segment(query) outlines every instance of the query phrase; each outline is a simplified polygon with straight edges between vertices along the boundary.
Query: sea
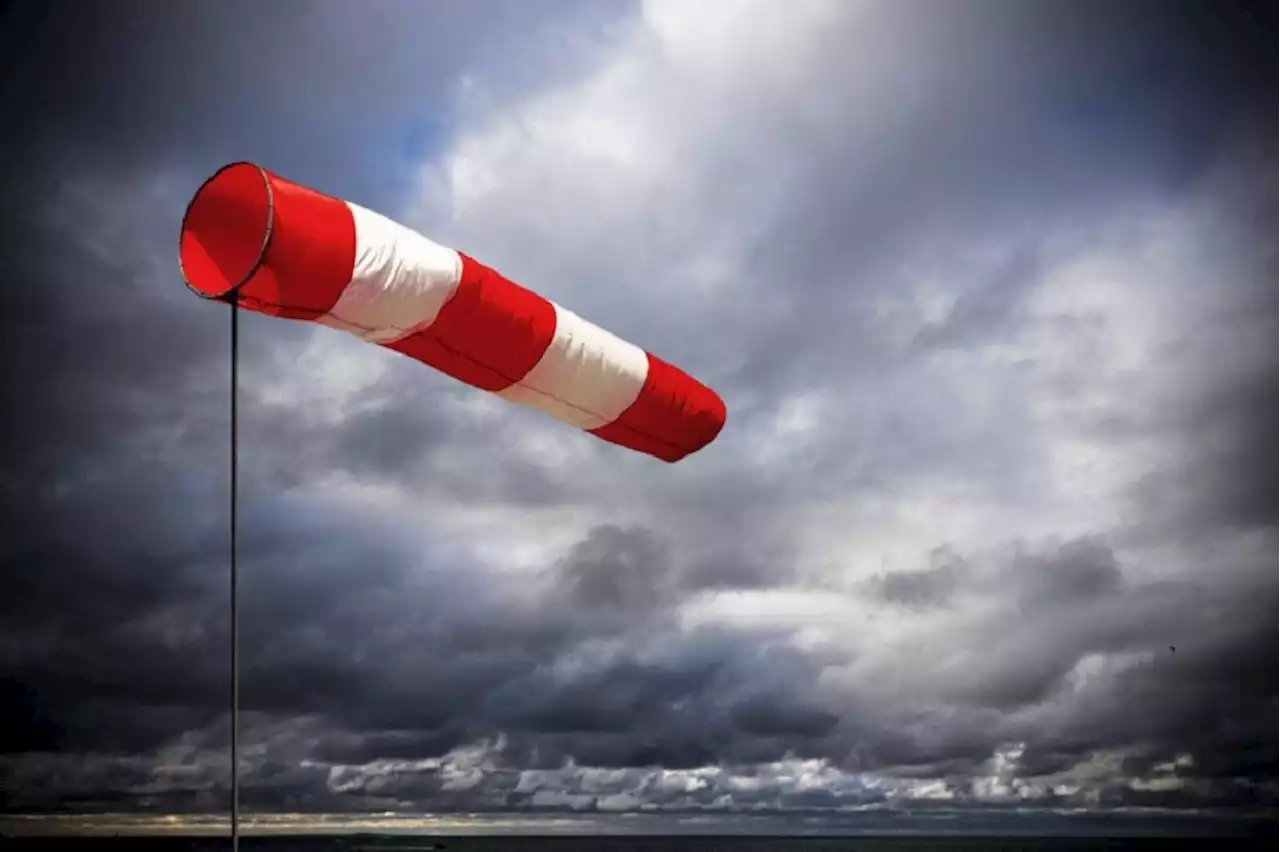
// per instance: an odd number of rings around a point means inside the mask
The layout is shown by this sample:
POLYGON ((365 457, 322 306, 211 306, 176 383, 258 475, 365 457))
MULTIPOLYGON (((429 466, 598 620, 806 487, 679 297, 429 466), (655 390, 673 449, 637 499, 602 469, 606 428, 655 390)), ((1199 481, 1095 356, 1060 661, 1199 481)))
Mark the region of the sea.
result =
MULTIPOLYGON (((992 852, 1078 850, 1169 849, 1193 840, 1198 848, 1273 849, 1277 836, 1276 816, 1132 812, 1059 812, 1028 810, 788 814, 589 814, 533 815, 485 814, 434 816, 391 814, 355 819, 345 815, 308 815, 254 816, 243 823, 239 849, 266 852, 302 852, 315 849, 336 852, 375 852, 379 850, 475 852, 521 852, 525 850, 580 852, 729 852, 734 849, 749 852, 918 852, 992 852)), ((108 816, 71 817, 0 817, 0 850, 125 850, 147 852, 232 849, 225 818, 108 816)))

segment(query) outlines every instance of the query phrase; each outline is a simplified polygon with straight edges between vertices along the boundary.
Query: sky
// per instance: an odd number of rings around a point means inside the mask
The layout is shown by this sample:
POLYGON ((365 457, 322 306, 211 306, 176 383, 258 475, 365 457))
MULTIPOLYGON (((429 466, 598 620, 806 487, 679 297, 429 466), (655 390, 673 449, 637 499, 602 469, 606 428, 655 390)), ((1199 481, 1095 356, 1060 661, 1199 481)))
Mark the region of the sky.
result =
POLYGON ((1277 629, 1277 203, 1274 26, 1262 4, 1078 0, 790 0, 363 3, 121 0, 112 3, 0 5, 0 395, 0 811, 225 813, 229 805, 228 312, 185 289, 175 263, 181 212, 202 180, 226 162, 244 159, 417 228, 692 373, 724 396, 729 422, 715 443, 674 466, 613 446, 332 329, 249 314, 241 320, 241 800, 246 813, 852 809, 874 807, 1275 808, 1277 629))

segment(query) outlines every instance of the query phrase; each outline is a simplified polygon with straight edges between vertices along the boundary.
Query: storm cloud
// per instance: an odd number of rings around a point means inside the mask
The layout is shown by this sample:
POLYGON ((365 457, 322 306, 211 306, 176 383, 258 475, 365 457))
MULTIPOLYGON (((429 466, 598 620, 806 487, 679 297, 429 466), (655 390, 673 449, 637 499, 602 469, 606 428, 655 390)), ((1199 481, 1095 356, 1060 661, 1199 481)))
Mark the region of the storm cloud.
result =
POLYGON ((121 2, 75 10, 18 1, 1 12, 0 345, 5 416, 0 491, 0 807, 7 811, 225 811, 229 802, 228 315, 186 292, 176 272, 176 230, 189 195, 221 163, 243 158, 411 223, 699 376, 724 394, 730 422, 713 446, 674 466, 629 453, 448 380, 399 355, 321 327, 245 315, 241 347, 243 802, 249 812, 715 809, 1028 803, 1074 807, 1273 808, 1276 800, 1276 292, 1275 99, 1270 20, 1253 4, 1169 2, 760 2, 378 4, 121 2))

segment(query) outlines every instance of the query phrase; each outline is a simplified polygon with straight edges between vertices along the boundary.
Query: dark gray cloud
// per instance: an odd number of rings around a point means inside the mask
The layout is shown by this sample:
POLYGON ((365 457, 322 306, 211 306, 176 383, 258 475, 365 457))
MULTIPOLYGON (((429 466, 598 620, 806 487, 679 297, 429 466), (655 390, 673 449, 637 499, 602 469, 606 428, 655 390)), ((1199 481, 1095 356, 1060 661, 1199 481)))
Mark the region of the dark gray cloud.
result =
MULTIPOLYGON (((961 624, 953 638, 964 664, 933 666, 902 659, 907 688, 866 683, 850 706, 816 689, 822 666, 843 662, 841 654, 797 650, 784 633, 702 630, 680 635, 660 630, 645 605, 610 620, 578 614, 561 596, 588 558, 607 568, 634 558, 637 533, 599 529, 571 551, 545 588, 485 592, 495 579, 476 565, 468 581, 449 571, 418 578, 407 549, 357 545, 377 525, 355 519, 309 529, 275 519, 280 557, 263 561, 246 585, 244 689, 248 751, 254 755, 245 802, 253 808, 357 809, 424 799, 441 808, 496 807, 508 801, 494 791, 527 767, 558 771, 568 759, 583 767, 694 769, 715 764, 744 767, 788 758, 820 758, 850 774, 870 770, 905 779, 941 777, 963 787, 1007 741, 1028 741, 1025 777, 1064 772, 1098 751, 1124 748, 1139 769, 1193 755, 1196 779, 1257 777, 1273 770, 1266 732, 1274 702, 1276 657, 1257 642, 1275 624, 1274 611, 1249 590, 1215 591, 1202 585, 1121 590, 1077 577, 1107 576, 1115 558, 1096 542, 1074 542, 1043 554, 1022 554, 990 570, 987 582, 1011 584, 1027 594, 1005 599, 1008 611, 961 624), (440 766, 479 740, 505 737, 476 799, 445 788, 440 766), (1070 673, 1091 654, 1135 653, 1139 662, 1108 677, 1074 679, 1070 673), (892 716, 904 695, 940 702, 937 710, 892 716), (1048 583, 1066 584, 1074 594, 1053 602, 1041 595, 1048 583)), ((113 717, 134 739, 108 741, 113 706, 103 701, 83 712, 45 706, 37 718, 101 755, 87 770, 62 760, 74 783, 91 790, 107 770, 133 773, 114 790, 157 788, 164 806, 190 808, 222 788, 213 754, 225 746, 226 722, 166 705, 204 695, 208 706, 221 683, 215 665, 190 666, 190 649, 120 644, 127 628, 102 627, 83 643, 78 670, 100 689, 112 685, 131 718, 113 717), (166 753, 181 744, 190 749, 195 786, 165 775, 168 761, 129 755, 166 753), (132 665, 112 672, 113 655, 124 652, 132 665), (159 678, 171 685, 173 698, 154 693, 159 678)), ((51 806, 59 788, 15 786, 53 756, 32 735, 8 765, 17 804, 51 806)), ((27 682, 42 695, 57 695, 47 673, 32 669, 27 682)), ((541 785, 510 801, 528 807, 541 785)), ((212 606, 202 616, 213 630, 221 614, 212 606)))
POLYGON ((938 606, 946 604, 958 589, 965 576, 966 565, 962 557, 942 547, 931 554, 929 567, 886 572, 877 575, 868 583, 870 591, 887 602, 905 606, 938 606))
POLYGON ((533 414, 499 407, 398 357, 297 324, 245 317, 243 596, 245 805, 251 810, 723 807, 1007 802, 1026 796, 1048 805, 1275 806, 1275 419, 1275 215, 1271 50, 1253 6, 1175 3, 907 4, 823 17, 821 3, 729 32, 720 45, 668 6, 388 4, 374 15, 309 4, 155 4, 64 11, 29 3, 6 6, 1 126, 0 351, 7 366, 0 513, 0 809, 213 811, 227 807, 226 314, 182 289, 172 255, 183 203, 202 177, 226 159, 256 158, 291 177, 428 225, 586 315, 684 365, 725 392, 732 424, 707 453, 671 468, 579 441, 533 414), (648 15, 642 35, 606 23, 648 15))
POLYGON ((916 342, 923 347, 942 348, 964 344, 974 337, 980 340, 1006 336, 1010 325, 1016 322, 1020 298, 1024 296, 1039 273, 1037 260, 1023 247, 1002 262, 988 281, 979 284, 976 288, 960 294, 947 316, 941 321, 925 325, 917 335, 916 342))

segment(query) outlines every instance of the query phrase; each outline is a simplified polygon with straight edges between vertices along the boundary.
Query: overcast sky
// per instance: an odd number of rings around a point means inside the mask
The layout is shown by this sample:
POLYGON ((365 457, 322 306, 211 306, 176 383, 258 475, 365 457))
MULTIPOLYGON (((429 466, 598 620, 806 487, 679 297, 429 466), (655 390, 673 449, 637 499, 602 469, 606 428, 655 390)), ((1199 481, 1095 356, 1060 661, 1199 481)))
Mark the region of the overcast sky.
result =
POLYGON ((216 167, 239 158, 400 219, 688 370, 724 396, 729 424, 712 446, 673 466, 618 448, 334 330, 252 315, 242 323, 243 800, 246 811, 478 810, 507 807, 722 808, 1031 802, 1056 806, 1274 807, 1277 794, 1277 209, 1275 23, 1262 4, 1077 0, 633 2, 138 2, 0 5, 0 340, 4 409, 0 503, 0 809, 217 811, 228 804, 228 313, 189 294, 176 272, 177 231, 186 201, 216 167))

